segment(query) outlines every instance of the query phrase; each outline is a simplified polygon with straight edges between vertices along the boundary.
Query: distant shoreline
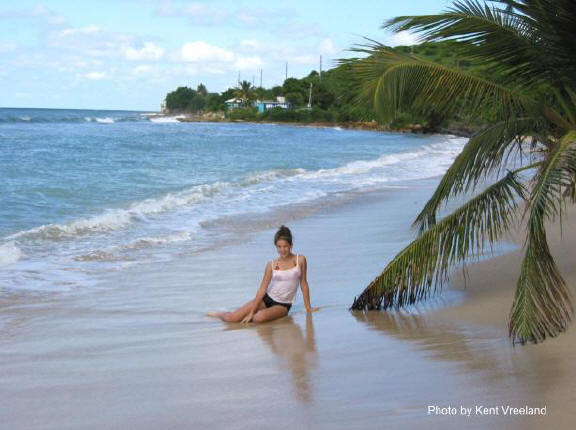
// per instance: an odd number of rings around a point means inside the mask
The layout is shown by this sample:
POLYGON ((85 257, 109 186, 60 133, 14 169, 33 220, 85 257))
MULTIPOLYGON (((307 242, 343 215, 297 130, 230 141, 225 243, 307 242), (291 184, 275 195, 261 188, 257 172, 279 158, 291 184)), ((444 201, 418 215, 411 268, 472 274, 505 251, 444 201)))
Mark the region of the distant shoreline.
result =
POLYGON ((477 129, 463 126, 441 128, 431 132, 419 124, 410 124, 403 128, 393 129, 382 125, 374 121, 366 121, 358 122, 354 121, 340 122, 307 122, 285 121, 265 121, 233 120, 225 118, 216 114, 213 115, 201 116, 182 113, 162 113, 154 115, 147 115, 151 118, 174 118, 180 122, 232 123, 266 124, 291 125, 302 127, 329 128, 339 127, 343 129, 373 131, 384 132, 422 134, 448 134, 463 137, 470 137, 477 129))

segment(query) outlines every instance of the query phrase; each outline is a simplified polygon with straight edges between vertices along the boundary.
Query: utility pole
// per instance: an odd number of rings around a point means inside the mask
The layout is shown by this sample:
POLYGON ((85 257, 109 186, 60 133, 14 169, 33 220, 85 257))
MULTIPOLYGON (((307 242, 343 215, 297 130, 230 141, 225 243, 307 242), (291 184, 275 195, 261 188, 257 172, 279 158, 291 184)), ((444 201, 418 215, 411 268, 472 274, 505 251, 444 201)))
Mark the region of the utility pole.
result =
POLYGON ((238 85, 240 85, 240 70, 238 73, 238 85))
POLYGON ((285 80, 287 80, 288 76, 288 62, 286 62, 285 71, 285 80))
POLYGON ((260 69, 260 88, 262 88, 262 69, 260 69))
POLYGON ((311 109, 312 93, 312 89, 313 85, 311 81, 309 89, 309 95, 308 108, 311 109))
POLYGON ((320 55, 319 72, 319 79, 321 82, 322 70, 322 56, 320 55))

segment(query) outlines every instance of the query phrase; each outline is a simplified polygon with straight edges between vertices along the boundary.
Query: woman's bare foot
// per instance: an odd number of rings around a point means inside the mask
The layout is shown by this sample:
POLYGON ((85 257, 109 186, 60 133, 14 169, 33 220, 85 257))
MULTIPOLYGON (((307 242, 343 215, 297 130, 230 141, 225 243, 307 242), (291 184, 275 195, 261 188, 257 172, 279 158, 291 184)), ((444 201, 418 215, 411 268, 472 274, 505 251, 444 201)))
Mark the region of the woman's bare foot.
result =
POLYGON ((219 318, 225 313, 223 312, 221 312, 211 311, 206 313, 207 316, 219 318))

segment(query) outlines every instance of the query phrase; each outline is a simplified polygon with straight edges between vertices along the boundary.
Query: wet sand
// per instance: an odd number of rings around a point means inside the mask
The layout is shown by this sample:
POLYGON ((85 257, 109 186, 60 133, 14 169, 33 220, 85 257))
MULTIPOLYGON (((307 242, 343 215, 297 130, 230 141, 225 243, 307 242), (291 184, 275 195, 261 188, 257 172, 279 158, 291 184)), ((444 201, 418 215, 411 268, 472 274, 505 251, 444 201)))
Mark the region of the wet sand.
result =
MULTIPOLYGON (((508 319, 523 256, 522 245, 525 239, 523 230, 519 228, 509 235, 509 240, 519 245, 517 250, 495 258, 468 266, 466 281, 460 270, 451 280, 450 291, 465 291, 466 299, 462 304, 445 308, 432 313, 431 317, 445 322, 455 321, 481 325, 499 330, 505 335, 508 325, 508 319)), ((573 404, 576 404, 576 392, 573 387, 576 380, 576 329, 573 322, 565 332, 540 344, 529 344, 515 347, 531 361, 533 373, 526 373, 524 380, 518 382, 533 390, 537 403, 547 405, 548 413, 546 417, 536 417, 529 420, 535 429, 549 424, 554 428, 573 428, 576 415, 573 404)), ((559 223, 552 225, 548 222, 547 231, 550 247, 559 269, 569 287, 576 308, 576 212, 575 208, 569 208, 562 222, 562 230, 559 223)))
MULTIPOLYGON (((204 315, 207 310, 228 310, 253 298, 267 260, 274 258, 273 229, 239 234, 238 241, 162 264, 141 266, 110 274, 103 284, 73 293, 33 297, 15 295, 2 305, 0 337, 0 423, 10 429, 196 429, 298 428, 307 429, 408 429, 426 427, 430 429, 491 428, 570 428, 574 417, 574 329, 542 344, 512 347, 507 336, 506 322, 516 278, 515 253, 469 266, 470 279, 465 290, 457 276, 441 296, 402 312, 348 312, 354 296, 384 267, 386 261, 411 239, 410 219, 395 218, 386 192, 360 195, 339 206, 328 207, 309 216, 282 219, 295 233, 295 250, 308 256, 312 305, 323 308, 312 316, 306 315, 300 291, 289 317, 262 325, 227 324, 204 315), (546 417, 479 415, 428 415, 428 406, 442 407, 509 406, 547 407, 546 417), (383 236, 383 223, 395 223, 396 234, 383 236)), ((556 244, 561 268, 573 287, 575 278, 569 256, 576 255, 572 222, 564 232, 565 241, 556 244)), ((424 200, 417 190, 400 191, 407 202, 414 206, 414 216, 424 200)))

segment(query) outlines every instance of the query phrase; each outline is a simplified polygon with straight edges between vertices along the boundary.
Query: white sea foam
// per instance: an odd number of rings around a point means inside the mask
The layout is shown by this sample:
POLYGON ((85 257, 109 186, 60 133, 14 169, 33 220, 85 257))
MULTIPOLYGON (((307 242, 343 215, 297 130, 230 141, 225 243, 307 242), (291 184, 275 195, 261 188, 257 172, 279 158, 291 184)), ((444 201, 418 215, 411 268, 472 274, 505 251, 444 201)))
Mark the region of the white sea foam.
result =
MULTIPOLYGON (((421 173, 421 178, 438 175, 437 169, 436 169, 439 159, 450 161, 460 152, 466 139, 450 139, 445 142, 426 145, 415 151, 383 155, 376 159, 370 160, 361 160, 350 162, 340 167, 329 169, 320 169, 316 171, 306 172, 303 177, 309 179, 320 179, 330 177, 338 177, 344 175, 358 175, 367 173, 373 170, 413 160, 422 159, 429 159, 429 170, 423 169, 421 173)), ((396 179, 405 179, 399 177, 396 179)))
POLYGON ((79 286, 85 287, 89 287, 97 284, 98 282, 95 278, 87 276, 86 272, 77 268, 49 261, 45 259, 40 260, 22 261, 16 262, 13 270, 4 270, 0 271, 0 286, 7 286, 15 290, 29 290, 46 292, 51 291, 55 292, 68 291, 79 286))
POLYGON ((112 118, 108 117, 102 118, 97 118, 99 117, 95 118, 95 121, 99 123, 108 124, 113 123, 116 121, 112 118))
POLYGON ((223 182, 217 182, 212 184, 195 186, 183 191, 167 194, 161 197, 148 199, 134 203, 127 208, 115 209, 108 209, 104 213, 72 221, 65 224, 53 224, 43 225, 36 228, 15 233, 6 238, 12 240, 24 237, 35 237, 48 240, 61 240, 92 233, 112 231, 124 228, 137 221, 144 220, 148 216, 173 210, 181 207, 199 202, 219 192, 231 184, 223 182))
POLYGON ((15 241, 10 241, 0 246, 0 266, 5 266, 17 262, 22 256, 22 252, 14 242, 15 241))
POLYGON ((27 122, 31 120, 31 117, 26 115, 26 116, 19 117, 19 119, 23 121, 27 121, 27 122))
POLYGON ((96 250, 98 251, 93 251, 74 257, 74 261, 85 262, 114 262, 124 260, 109 252, 96 250))
POLYGON ((181 122, 178 120, 186 117, 183 115, 178 115, 180 116, 163 117, 149 118, 150 121, 156 123, 176 123, 181 122))
POLYGON ((246 176, 242 183, 244 185, 259 184, 257 183, 265 182, 277 179, 289 177, 301 174, 305 172, 305 169, 299 168, 294 169, 276 169, 257 172, 252 173, 246 176))
POLYGON ((154 246, 167 245, 175 243, 187 241, 191 239, 192 235, 192 231, 182 231, 174 233, 163 236, 151 237, 142 237, 132 242, 122 245, 116 246, 116 248, 125 249, 140 249, 149 247, 154 246))

